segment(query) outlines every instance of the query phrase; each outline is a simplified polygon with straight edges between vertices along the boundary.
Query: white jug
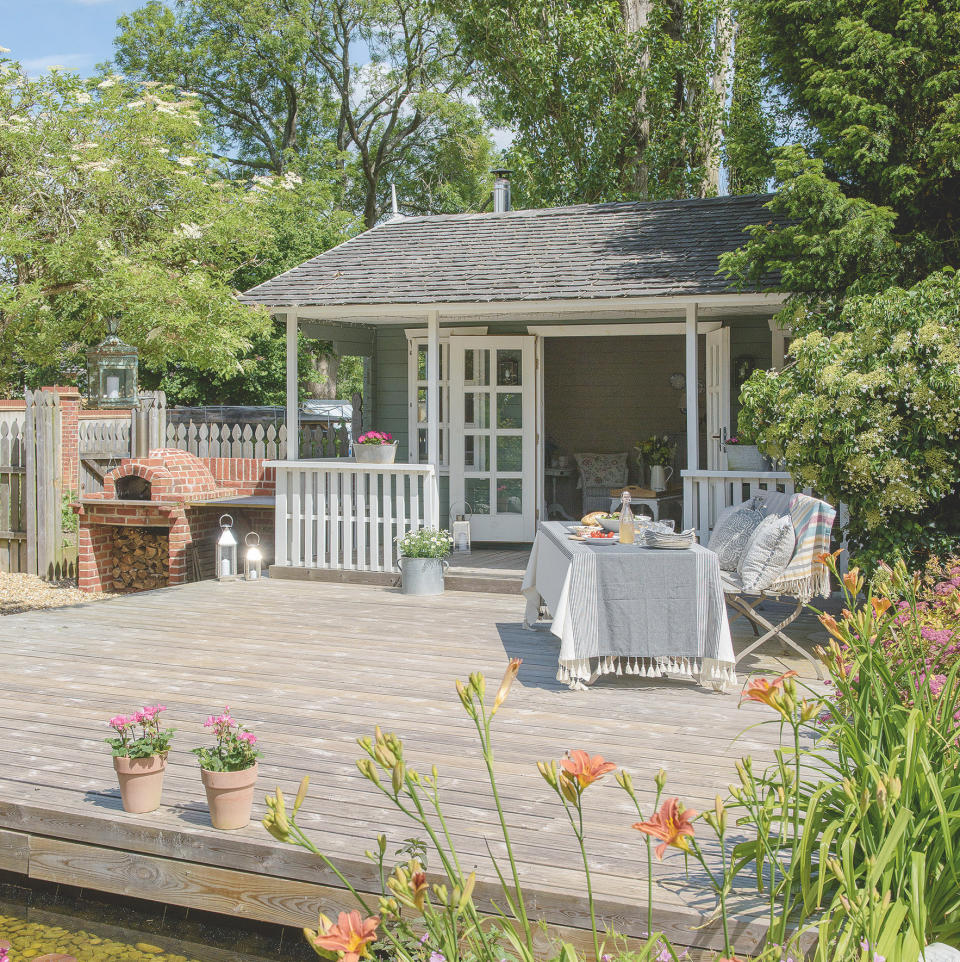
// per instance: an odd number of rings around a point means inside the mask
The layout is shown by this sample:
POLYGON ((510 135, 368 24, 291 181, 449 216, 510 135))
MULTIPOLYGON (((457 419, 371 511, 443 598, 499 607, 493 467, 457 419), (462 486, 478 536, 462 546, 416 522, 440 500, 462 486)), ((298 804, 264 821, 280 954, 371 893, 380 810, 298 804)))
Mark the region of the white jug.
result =
POLYGON ((665 490, 668 482, 673 474, 673 466, 654 465, 650 467, 650 488, 656 492, 661 492, 665 490))

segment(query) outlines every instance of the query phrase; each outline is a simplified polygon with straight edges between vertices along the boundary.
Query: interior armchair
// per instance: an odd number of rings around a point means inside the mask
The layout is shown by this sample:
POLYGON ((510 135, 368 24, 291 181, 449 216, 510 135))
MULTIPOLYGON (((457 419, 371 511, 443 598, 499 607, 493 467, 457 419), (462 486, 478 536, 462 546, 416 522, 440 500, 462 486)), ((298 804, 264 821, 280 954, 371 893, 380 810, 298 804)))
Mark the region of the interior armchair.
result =
POLYGON ((591 453, 579 453, 574 455, 578 470, 578 486, 582 494, 582 515, 597 511, 608 511, 610 503, 610 488, 628 484, 628 462, 629 452, 619 452, 614 454, 591 453))

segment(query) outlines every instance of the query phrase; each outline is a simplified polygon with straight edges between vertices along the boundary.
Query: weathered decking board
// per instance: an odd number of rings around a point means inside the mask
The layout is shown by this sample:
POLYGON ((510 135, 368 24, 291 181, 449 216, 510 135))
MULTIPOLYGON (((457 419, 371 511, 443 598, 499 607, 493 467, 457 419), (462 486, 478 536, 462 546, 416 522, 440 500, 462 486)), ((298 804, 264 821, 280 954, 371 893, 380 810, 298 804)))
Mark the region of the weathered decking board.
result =
MULTIPOLYGON (((328 912, 347 903, 334 876, 307 853, 275 842, 256 821, 240 833, 216 832, 207 823, 202 789, 190 749, 205 739, 202 718, 226 704, 259 734, 265 752, 259 788, 294 790, 302 774, 311 774, 311 791, 300 822, 361 890, 376 891, 373 866, 362 855, 379 830, 388 833, 392 851, 416 831, 356 771, 357 739, 378 724, 403 736, 409 762, 423 770, 438 764, 450 827, 466 865, 479 867, 481 900, 495 895, 485 840, 500 854, 495 812, 475 748, 475 735, 454 691, 453 680, 482 669, 494 690, 508 656, 524 657, 519 680, 495 724, 500 791, 529 894, 538 914, 559 928, 583 929, 588 922, 579 857, 559 805, 536 771, 535 763, 580 746, 629 768, 649 804, 653 775, 661 765, 669 772, 668 790, 699 810, 733 779, 733 760, 747 752, 768 760, 777 736, 774 727, 759 727, 732 742, 759 715, 730 696, 712 694, 683 681, 624 678, 602 682, 589 692, 572 693, 555 681, 557 643, 548 633, 523 631, 521 597, 451 593, 431 599, 411 598, 381 587, 266 580, 256 585, 205 582, 73 608, 0 619, 0 867, 55 881, 295 925, 312 924, 319 904, 328 912), (161 811, 140 817, 121 813, 103 723, 113 713, 158 700, 169 706, 170 723, 178 728, 161 811)), ((646 930, 645 852, 629 802, 610 777, 587 794, 589 841, 602 917, 626 935, 646 930)), ((716 944, 711 930, 692 931, 713 908, 712 899, 675 857, 656 867, 657 923, 682 944, 716 944)))

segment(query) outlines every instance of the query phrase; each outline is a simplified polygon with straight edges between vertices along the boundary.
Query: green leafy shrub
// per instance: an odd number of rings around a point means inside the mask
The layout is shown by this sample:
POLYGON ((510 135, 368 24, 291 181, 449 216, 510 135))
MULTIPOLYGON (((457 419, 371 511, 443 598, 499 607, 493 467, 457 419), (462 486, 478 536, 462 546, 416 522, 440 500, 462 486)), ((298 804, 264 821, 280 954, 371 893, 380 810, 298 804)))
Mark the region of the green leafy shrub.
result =
POLYGON ((445 558, 450 554, 453 541, 448 531, 429 528, 422 528, 407 533, 397 540, 398 551, 402 556, 412 558, 445 558))
POLYGON ((759 425, 759 445, 773 457, 782 458, 799 483, 812 486, 829 502, 848 504, 850 515, 848 531, 852 554, 870 570, 883 558, 903 557, 913 569, 931 555, 947 556, 960 547, 960 375, 960 280, 953 271, 937 273, 908 289, 894 287, 874 295, 848 298, 835 328, 807 330, 790 345, 794 360, 782 372, 758 371, 744 384, 741 396, 740 426, 759 425))

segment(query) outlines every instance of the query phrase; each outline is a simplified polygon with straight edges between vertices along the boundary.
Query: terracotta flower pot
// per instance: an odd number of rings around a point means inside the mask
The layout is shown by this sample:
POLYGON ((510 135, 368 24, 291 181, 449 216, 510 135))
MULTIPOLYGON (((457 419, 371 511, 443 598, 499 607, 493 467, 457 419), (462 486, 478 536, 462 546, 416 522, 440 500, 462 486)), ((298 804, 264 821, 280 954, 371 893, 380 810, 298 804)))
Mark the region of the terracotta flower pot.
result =
POLYGON ((237 830, 249 824, 255 784, 258 773, 258 766, 256 762, 252 767, 241 771, 223 772, 214 772, 201 768, 201 775, 207 798, 212 826, 222 830, 237 830))
POLYGON ((160 806, 164 772, 166 767, 166 755, 154 755, 145 758, 114 757, 113 762, 120 789, 123 808, 128 813, 139 814, 151 812, 160 806))

